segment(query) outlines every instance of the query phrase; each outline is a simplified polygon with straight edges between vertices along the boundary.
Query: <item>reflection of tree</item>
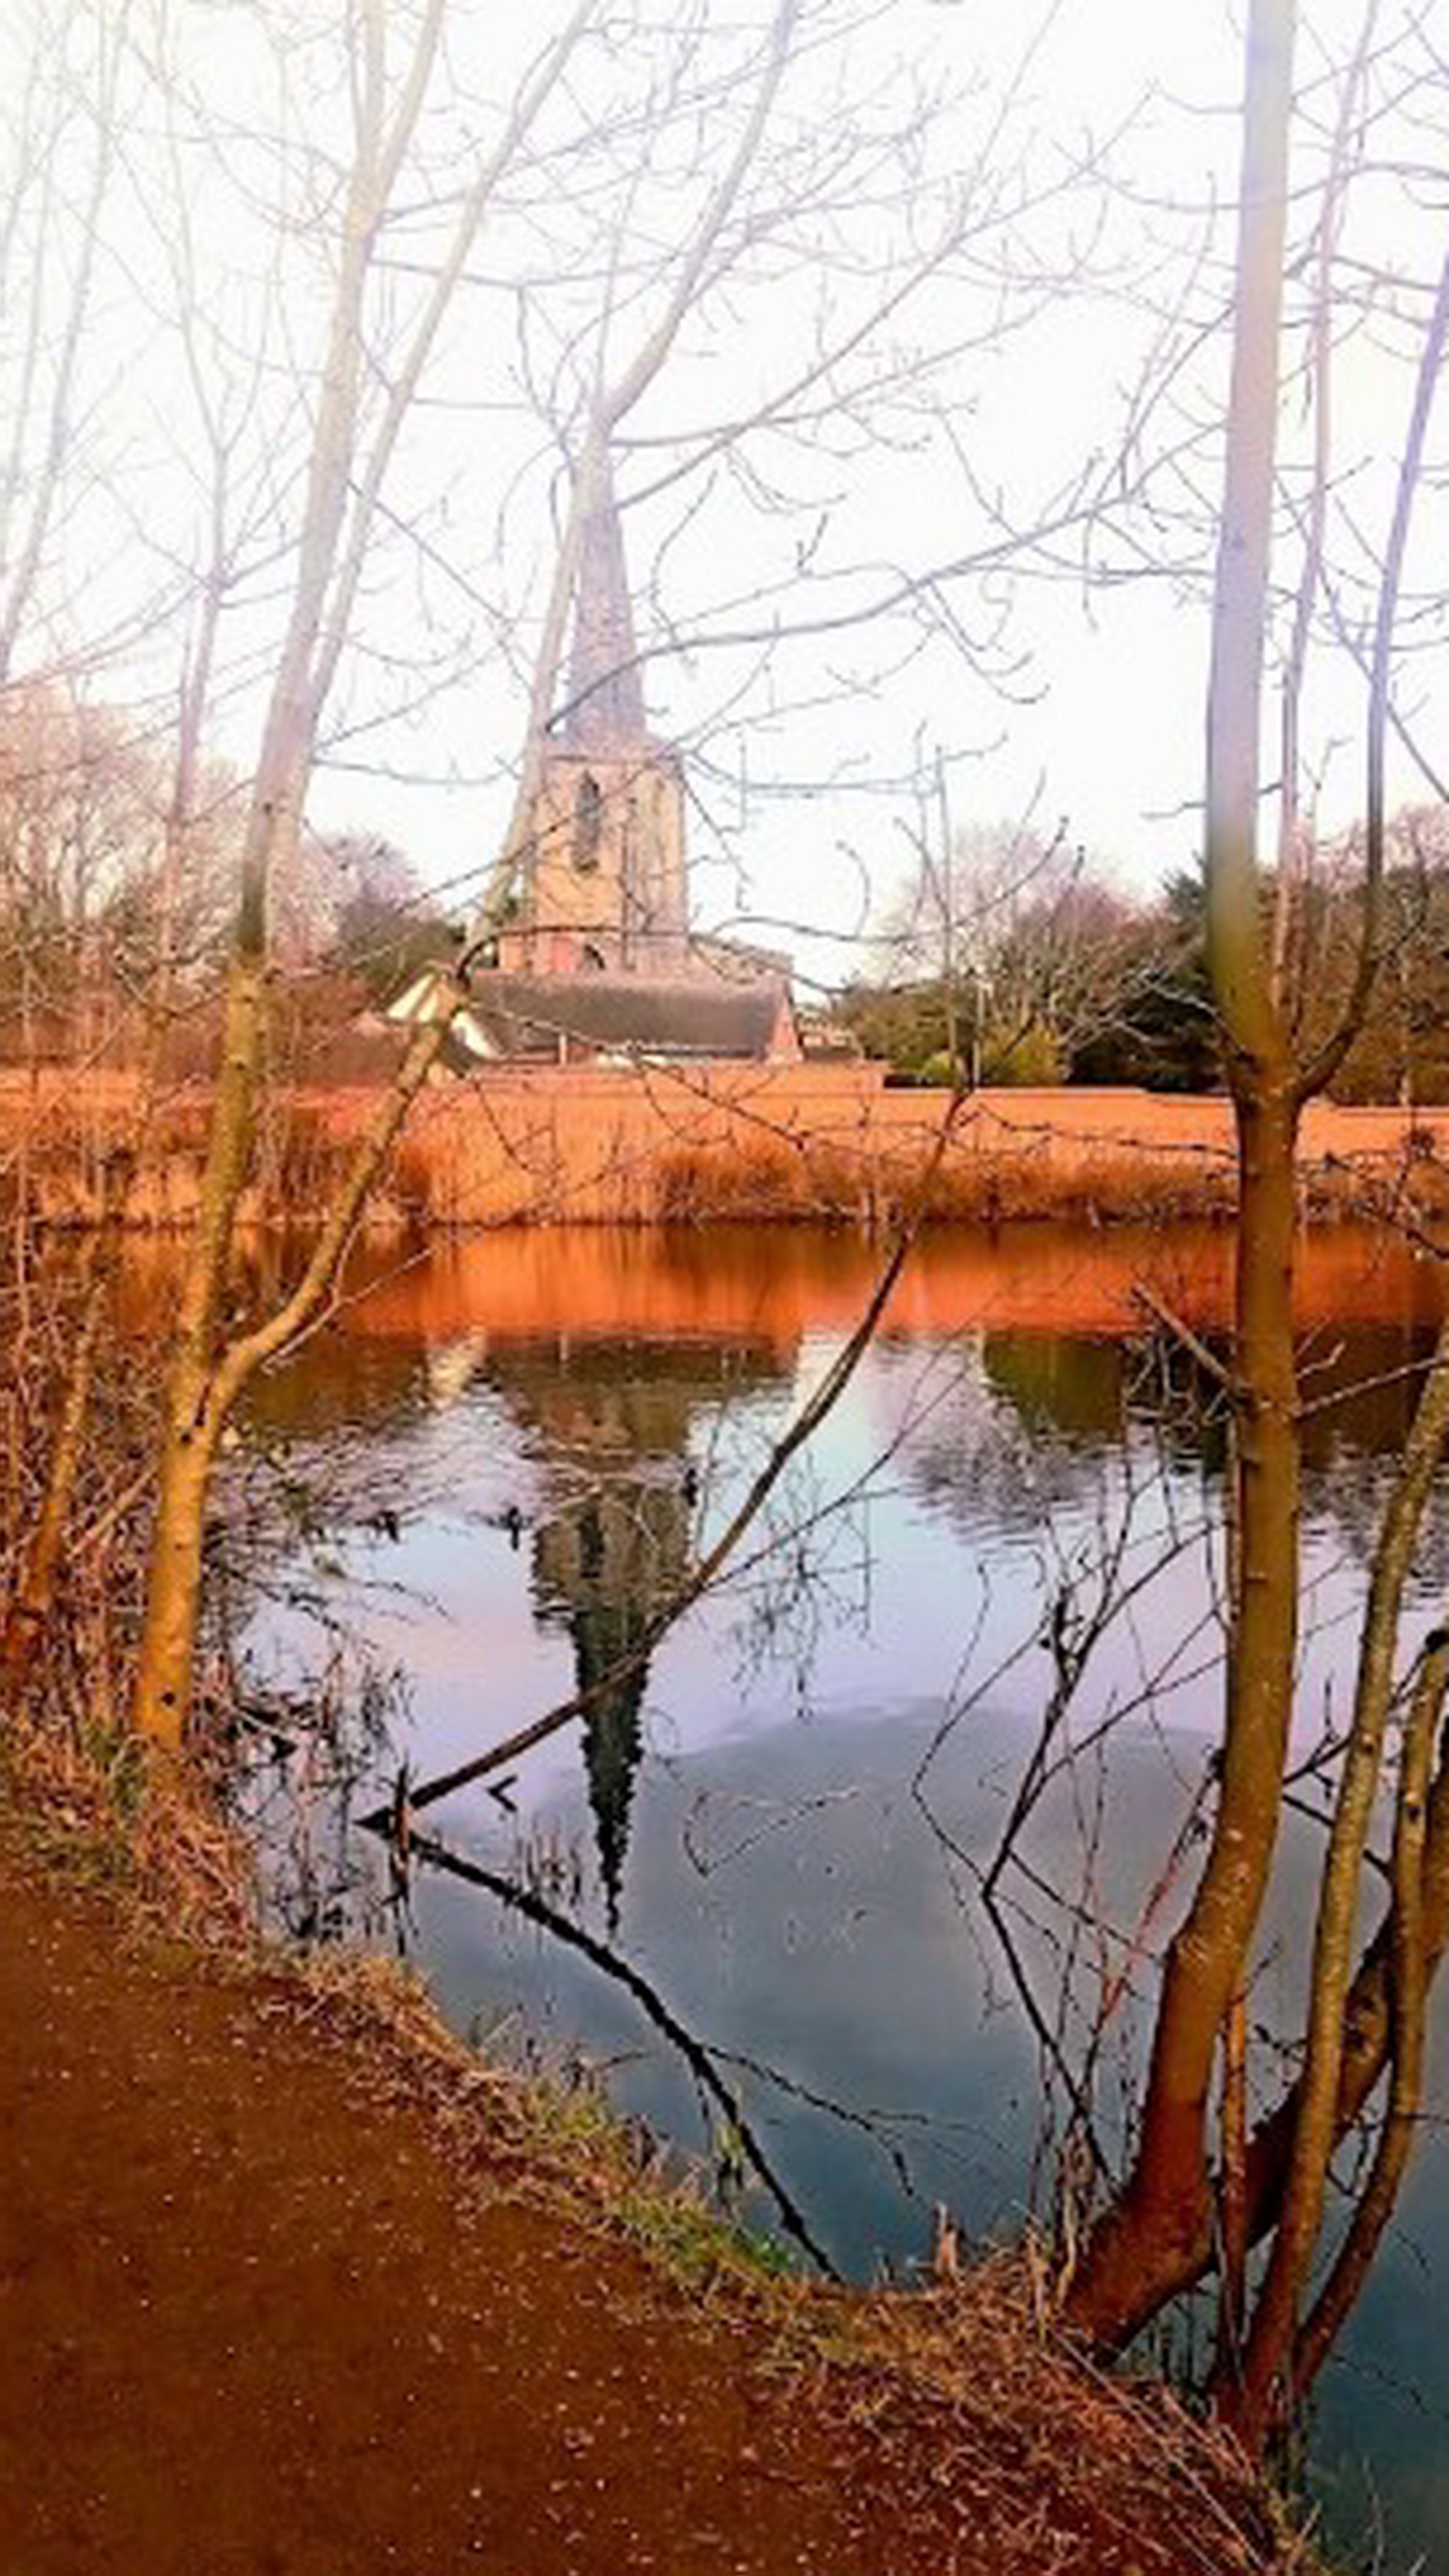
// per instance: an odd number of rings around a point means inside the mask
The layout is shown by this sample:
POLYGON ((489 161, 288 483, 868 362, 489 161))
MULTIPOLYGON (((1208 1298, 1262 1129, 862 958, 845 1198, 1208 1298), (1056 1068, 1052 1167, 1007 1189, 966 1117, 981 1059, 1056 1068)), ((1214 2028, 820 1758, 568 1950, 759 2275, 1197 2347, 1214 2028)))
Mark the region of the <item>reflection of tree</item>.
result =
POLYGON ((648 1662, 640 1658, 610 1689, 598 1692, 604 1677, 640 1652, 654 1620, 680 1589, 688 1571, 695 1486, 689 1443, 696 1418, 780 1375, 780 1361, 770 1346, 749 1344, 572 1342, 562 1337, 493 1345, 480 1368, 524 1428, 537 1467, 544 1508, 533 1533, 532 1582, 539 1622, 564 1629, 573 1642, 578 1689, 596 1694, 585 1719, 585 1762, 609 1920, 617 1921, 635 1775, 642 1750, 641 1709, 648 1682, 648 1662))
POLYGON ((934 1370, 921 1375, 919 1356, 906 1353, 904 1473, 934 1515, 952 1521, 977 1546, 1039 1533, 1049 1512, 1084 1506, 1098 1496, 1101 1461, 1120 1447, 1124 1430, 1127 1357, 1120 1346, 1069 1335, 989 1333, 975 1350, 964 1350, 948 1381, 934 1370), (912 1375, 919 1381, 919 1393, 910 1392, 912 1375))
POLYGON ((987 1382, 1014 1407, 1028 1431, 1043 1427, 1096 1446, 1121 1437, 1130 1354, 1123 1342, 1083 1336, 1013 1332, 987 1332, 982 1340, 982 1362, 987 1382))
POLYGON ((248 1395, 244 1415, 251 1430, 264 1436, 312 1441, 335 1435, 372 1437, 403 1430, 426 1415, 431 1400, 425 1354, 411 1341, 343 1334, 318 1335, 291 1363, 258 1377, 248 1395))
MULTIPOLYGON (((1224 1411, 1220 1396, 1163 1337, 1130 1342, 1061 1334, 1002 1332, 982 1336, 982 1376, 1000 1407, 994 1446, 969 1404, 945 1406, 912 1461, 927 1492, 948 1500, 953 1486, 1009 1528, 1047 1504, 1068 1504, 1085 1490, 1083 1467, 1124 1445, 1136 1427, 1150 1425, 1168 1466, 1220 1477, 1225 1464, 1224 1411), (999 1433, 1002 1414, 1011 1427, 1008 1438, 999 1433), (961 1473, 969 1449, 972 1473, 961 1473)), ((1432 1328, 1406 1319, 1403 1323, 1355 1323, 1304 1339, 1300 1356, 1303 1384, 1301 1447, 1305 1522, 1331 1532, 1354 1559, 1366 1559, 1374 1542, 1385 1486, 1397 1468, 1436 1340, 1432 1328)))
MULTIPOLYGON (((728 2053, 710 2049, 689 2031, 659 1993, 632 1963, 596 1940, 546 1902, 540 1894, 455 1853, 434 1837, 414 1836, 409 1857, 482 1889, 564 1946, 585 1956, 596 1968, 630 1994, 652 2024, 671 2042, 693 2075, 702 2100, 712 2102, 724 2117, 726 2148, 736 2139, 744 2157, 774 2198, 785 2229, 827 2278, 839 2278, 827 2255, 811 2235, 802 2214, 767 2155, 736 2094, 724 2084, 715 2061, 728 2053)), ((721 2164, 720 2181, 728 2178, 728 2164, 721 2164)))

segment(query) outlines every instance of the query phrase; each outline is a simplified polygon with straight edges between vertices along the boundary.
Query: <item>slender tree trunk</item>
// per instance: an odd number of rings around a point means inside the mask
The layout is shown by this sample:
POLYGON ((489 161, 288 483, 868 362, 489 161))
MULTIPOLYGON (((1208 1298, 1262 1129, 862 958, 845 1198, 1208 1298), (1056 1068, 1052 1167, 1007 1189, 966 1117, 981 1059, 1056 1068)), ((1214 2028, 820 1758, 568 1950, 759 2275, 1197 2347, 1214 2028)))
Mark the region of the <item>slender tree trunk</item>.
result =
POLYGON ((265 1020, 264 909, 261 881, 254 880, 244 897, 228 984, 222 1057, 213 1112, 198 1238, 188 1262, 178 1322, 176 1352, 167 1393, 156 1521, 148 1571, 146 1611, 137 1670, 133 1717, 139 1731, 170 1751, 179 1747, 190 1695, 208 1482, 218 1427, 210 1424, 208 1402, 215 1338, 224 1296, 235 1218, 251 1150, 265 1020))
MULTIPOLYGON (((1287 2387, 1299 2305, 1318 2234, 1328 2168, 1337 2140, 1337 2109, 1361 1870, 1378 1786, 1393 1689, 1402 1600, 1449 1427, 1449 1348, 1441 1345, 1415 1414, 1375 1558, 1361 1646, 1353 1715, 1321 1886, 1314 1946, 1307 2044, 1287 2187, 1267 2273, 1258 2300, 1241 2388, 1226 2396, 1226 2410, 1253 2446, 1260 2446, 1287 2387)), ((1421 1915, 1422 1813, 1410 1891, 1421 1915)), ((1411 1744, 1410 1769, 1427 1772, 1428 1750, 1411 1744)), ((1422 1784, 1409 1801, 1422 1811, 1422 1784)), ((1414 1951, 1422 1953, 1422 1939, 1415 1929, 1414 1951)))
POLYGON ((187 1264, 163 1437, 157 1517, 133 1707, 137 1730, 169 1750, 179 1746, 189 1703, 209 1470, 220 1425, 208 1421, 208 1398, 239 1202, 253 1148, 266 1021, 267 912, 270 887, 278 865, 295 852, 320 703, 316 658, 346 510, 357 440, 362 302, 377 215, 384 112, 382 22, 376 0, 363 12, 357 146, 350 182, 286 639, 268 709, 249 814, 198 1234, 187 1264))
POLYGON ((1389 2098, 1370 2175, 1328 2278, 1293 2349, 1292 2394, 1300 2397, 1311 2385, 1359 2293, 1394 2207, 1411 2150, 1422 2096, 1427 1999, 1436 1956, 1428 1870, 1429 1783, 1434 1741, 1449 1686, 1449 1641, 1442 1629, 1430 1640, 1421 1665, 1405 1739, 1392 1860, 1393 1906, 1388 1930, 1390 2030, 1392 2075, 1389 2098))
MULTIPOLYGON (((176 1353, 167 1391, 156 1513, 148 1569, 147 1603, 132 1714, 137 1727, 170 1750, 178 1747, 190 1696, 204 1552, 206 1498, 220 1425, 209 1406, 211 1355, 224 1297, 236 1207, 245 1184, 254 1116, 253 1105, 266 1029, 264 898, 255 870, 240 909, 236 947, 229 971, 222 1061, 209 1145, 200 1236, 183 1285, 176 1353)), ((170 922, 164 931, 161 976, 149 1036, 140 1131, 144 1133, 154 1112, 171 969, 170 922)))
POLYGON ((1219 2196, 1219 2303, 1217 2369, 1220 2376, 1236 2375, 1242 2350, 1247 2266, 1247 1997, 1241 1985, 1232 2000, 1223 2028, 1220 2111, 1221 2177, 1219 2196))
MULTIPOLYGON (((1364 2113, 1396 2053, 1395 1955, 1400 1941, 1398 1895, 1365 1949, 1345 1999, 1334 2131, 1335 2143, 1341 2143, 1364 2113)), ((1442 1748, 1425 1806, 1415 1932, 1409 1936, 1422 1961, 1422 1978, 1426 1994, 1449 1946, 1449 1759, 1442 1748)), ((1244 2176, 1244 2236, 1249 2247, 1262 2243, 1275 2229, 1283 2208, 1303 2094, 1301 2077, 1256 2129, 1247 2148, 1244 2176)), ((1203 2202, 1195 2235, 1185 2230, 1179 2267, 1163 2284, 1164 2300, 1190 2289, 1211 2270, 1217 2255, 1210 2203, 1203 2202)), ((1431 1679, 1438 1694, 1432 1709, 1432 1724, 1438 1724, 1449 1668, 1440 1634, 1438 1651, 1443 1663, 1430 1672, 1431 1643, 1420 1685, 1431 1679)))
POLYGON ((151 1551, 145 1632, 132 1718, 139 1730, 167 1751, 178 1749, 190 1700, 201 1588, 206 1502, 215 1443, 206 1420, 204 1390, 194 1412, 169 1418, 151 1551))
POLYGON ((1293 1328, 1297 1082, 1263 937, 1256 852, 1259 748, 1276 440, 1294 23, 1294 0, 1252 0, 1247 33, 1246 96, 1235 324, 1207 718, 1206 872, 1210 967, 1235 1105, 1239 1168, 1234 1375, 1238 1581, 1230 1602, 1222 1775, 1212 1837, 1201 1880, 1166 1965, 1137 2154, 1127 2187, 1096 2229, 1067 2306, 1071 2319, 1100 2342, 1120 2345, 1167 2299, 1211 2218, 1205 2133, 1219 2032, 1244 1976, 1276 1845, 1291 1707, 1298 1596, 1299 1446, 1293 1328))
POLYGON ((1239 1406, 1237 1412, 1239 1584, 1232 1604, 1223 1770, 1211 1845, 1188 1918, 1171 1946, 1160 2004, 1138 2152, 1128 2187, 1097 2232, 1068 2307, 1071 2320, 1105 2343, 1120 2344, 1174 2292, 1208 2229, 1207 2107, 1219 2034, 1240 1982, 1262 1905, 1275 1847, 1291 1706, 1298 1591, 1299 1464, 1291 1297, 1295 1235, 1293 1144, 1296 1116, 1290 1092, 1282 1088, 1268 1102, 1240 1102, 1240 1212, 1237 1265, 1239 1406))
MULTIPOLYGON (((532 66, 467 198, 421 317, 391 377, 368 453, 362 453, 366 289, 380 224, 421 116, 442 36, 444 0, 426 0, 390 115, 385 0, 359 0, 352 91, 356 130, 285 644, 271 697, 253 792, 198 1239, 188 1268, 164 1433, 159 1503, 133 1709, 137 1729, 170 1750, 180 1743, 190 1700, 210 1470, 229 1408, 254 1371, 321 1307, 352 1235, 367 1192, 442 1042, 448 1020, 420 1033, 373 1130, 359 1150, 298 1290, 265 1326, 226 1341, 222 1311, 237 1210, 253 1148, 266 1012, 266 911, 272 877, 295 851, 320 718, 347 638, 383 481, 443 316, 495 187, 564 70, 596 0, 581 0, 532 66)), ((657 337, 659 354, 639 376, 647 384, 678 328, 677 313, 657 337)), ((765 92, 771 96, 784 62, 782 52, 765 92)), ((794 0, 779 0, 785 26, 794 0)), ((455 984, 449 1019, 463 999, 455 984)), ((560 634, 567 593, 556 611, 560 634)))

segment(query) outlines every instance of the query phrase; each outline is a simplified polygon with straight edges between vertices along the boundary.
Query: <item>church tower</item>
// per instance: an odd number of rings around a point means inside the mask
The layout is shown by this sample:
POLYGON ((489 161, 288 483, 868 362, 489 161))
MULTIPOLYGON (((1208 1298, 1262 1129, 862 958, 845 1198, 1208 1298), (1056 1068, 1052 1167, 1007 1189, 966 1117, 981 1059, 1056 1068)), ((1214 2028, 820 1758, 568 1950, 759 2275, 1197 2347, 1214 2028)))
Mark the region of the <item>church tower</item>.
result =
POLYGON ((648 733, 619 514, 607 462, 599 495, 582 528, 566 701, 550 732, 516 917, 499 939, 499 965, 507 972, 548 976, 595 972, 675 979, 690 973, 682 772, 677 756, 648 733))

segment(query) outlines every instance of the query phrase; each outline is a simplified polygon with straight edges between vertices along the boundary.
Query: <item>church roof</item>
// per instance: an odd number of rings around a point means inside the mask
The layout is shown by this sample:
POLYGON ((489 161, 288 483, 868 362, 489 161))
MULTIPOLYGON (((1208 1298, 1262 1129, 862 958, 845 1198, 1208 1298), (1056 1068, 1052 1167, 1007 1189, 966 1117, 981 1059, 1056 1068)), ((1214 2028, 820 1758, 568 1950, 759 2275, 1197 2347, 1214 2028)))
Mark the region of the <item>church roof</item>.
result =
POLYGON ((677 980, 595 974, 531 976, 484 969, 470 977, 471 1014, 498 1056, 558 1059, 561 1039, 587 1051, 763 1061, 770 1055, 786 993, 782 984, 770 978, 736 983, 704 976, 677 980))

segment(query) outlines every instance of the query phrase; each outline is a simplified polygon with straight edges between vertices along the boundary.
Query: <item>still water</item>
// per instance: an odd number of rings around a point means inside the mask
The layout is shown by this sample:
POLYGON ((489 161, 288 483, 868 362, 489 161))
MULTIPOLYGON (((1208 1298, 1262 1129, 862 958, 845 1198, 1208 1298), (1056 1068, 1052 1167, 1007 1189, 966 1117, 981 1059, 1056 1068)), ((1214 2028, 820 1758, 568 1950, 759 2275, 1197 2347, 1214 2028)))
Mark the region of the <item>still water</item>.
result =
MULTIPOLYGON (((655 1623, 842 1345, 872 1286, 878 1253, 855 1237, 798 1230, 513 1233, 387 1262, 255 1400, 231 1510, 251 1549, 232 1614, 251 1678, 260 1752, 250 1791, 280 1913, 312 1938, 353 1932, 415 1958, 453 2022, 514 2057, 596 2070, 620 2109, 702 2159, 751 2220, 844 2275, 912 2277, 942 2204, 978 2239, 1052 2212, 1071 2103, 1091 2101, 1066 2163, 1073 2194, 1116 2149, 1153 1998, 1153 1961, 1190 1879, 1208 1805, 1220 1682, 1222 1423, 1135 1296, 1142 1281, 1209 1340, 1227 1312, 1229 1237, 1031 1229, 936 1234, 916 1249, 869 1354, 708 1597, 649 1650, 655 1623), (464 1764, 573 1692, 594 1689, 588 1716, 430 1807, 405 1889, 358 1820, 406 1766, 414 1785, 464 1764), (330 1738, 288 1721, 292 1707, 338 1712, 330 1738)), ((1307 1239, 1300 1322, 1306 1382, 1306 1593, 1295 1794, 1252 2004, 1264 2096, 1297 2023, 1321 1804, 1311 1756, 1351 1690, 1354 1623, 1381 1498, 1445 1293, 1438 1267, 1379 1235, 1340 1229, 1307 1239)), ((1428 2119, 1397 2227, 1315 2410, 1316 2484, 1341 2549, 1384 2531, 1383 2566, 1449 2569, 1449 2345, 1437 2326, 1449 2271, 1442 2030, 1428 2119)), ((1449 1579, 1442 1525, 1419 1566, 1414 1617, 1427 1625, 1449 1579)))

